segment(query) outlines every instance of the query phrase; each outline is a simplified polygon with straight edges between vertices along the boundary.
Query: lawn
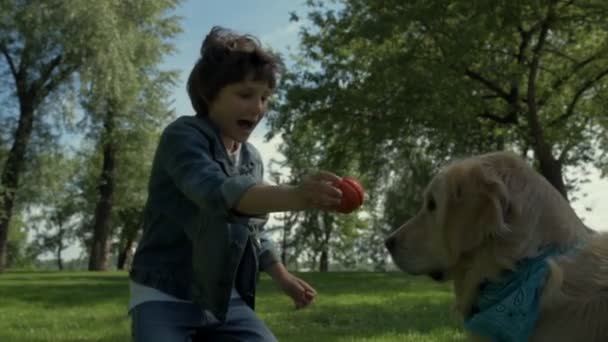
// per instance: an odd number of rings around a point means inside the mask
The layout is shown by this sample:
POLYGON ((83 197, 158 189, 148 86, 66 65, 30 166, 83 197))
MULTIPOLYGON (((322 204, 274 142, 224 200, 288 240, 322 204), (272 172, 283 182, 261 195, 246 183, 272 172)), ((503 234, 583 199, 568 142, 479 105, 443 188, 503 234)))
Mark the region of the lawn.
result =
MULTIPOLYGON (((295 311, 289 299, 278 291, 267 277, 262 277, 257 303, 257 311, 275 333, 280 341, 318 341, 463 341, 463 334, 457 322, 457 318, 450 308, 452 298, 449 286, 435 284, 425 279, 408 277, 400 273, 304 273, 299 275, 315 286, 319 293, 316 303, 310 309, 295 311)), ((101 273, 75 272, 8 272, 0 275, 0 342, 31 342, 54 341, 68 342, 85 341, 129 341, 129 319, 126 312, 126 305, 128 297, 128 281, 126 273, 119 272, 101 273)))

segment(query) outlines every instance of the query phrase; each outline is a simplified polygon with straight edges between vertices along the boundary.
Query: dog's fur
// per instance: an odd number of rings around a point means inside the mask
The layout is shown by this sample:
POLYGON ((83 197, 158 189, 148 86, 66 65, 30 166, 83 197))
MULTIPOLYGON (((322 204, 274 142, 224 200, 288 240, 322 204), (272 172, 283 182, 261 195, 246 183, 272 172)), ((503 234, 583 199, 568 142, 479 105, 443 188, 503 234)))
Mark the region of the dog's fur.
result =
MULTIPOLYGON (((426 274, 437 280, 453 280, 457 310, 466 318, 470 313, 481 283, 486 280, 498 280, 505 269, 514 270, 517 260, 535 256, 541 246, 550 245, 567 248, 583 245, 582 249, 575 253, 549 258, 550 272, 542 293, 540 317, 530 341, 608 341, 608 235, 590 232, 578 217, 565 199, 539 174, 517 155, 507 152, 497 152, 464 159, 448 165, 435 176, 426 189, 422 208, 417 215, 395 231, 385 242, 397 266, 405 272, 416 275, 426 274)), ((490 341, 480 336, 470 336, 474 341, 490 341)))

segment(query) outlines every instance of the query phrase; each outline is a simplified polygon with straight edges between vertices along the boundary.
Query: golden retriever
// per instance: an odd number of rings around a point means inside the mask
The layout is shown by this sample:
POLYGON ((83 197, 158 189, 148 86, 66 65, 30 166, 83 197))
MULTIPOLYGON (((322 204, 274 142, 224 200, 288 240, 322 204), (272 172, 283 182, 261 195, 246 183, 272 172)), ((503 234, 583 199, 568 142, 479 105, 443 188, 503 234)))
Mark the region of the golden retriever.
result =
MULTIPOLYGON (((485 284, 498 283, 508 274, 514 275, 523 261, 532 260, 547 246, 553 246, 563 252, 553 254, 542 260, 544 265, 548 265, 548 270, 537 288, 539 315, 528 335, 530 341, 578 341, 593 342, 608 341, 608 235, 590 232, 559 192, 521 158, 511 152, 496 152, 460 160, 445 167, 432 179, 423 196, 423 206, 417 214, 388 237, 385 244, 397 266, 403 271, 413 275, 428 275, 437 280, 453 280, 456 309, 465 321, 480 310, 476 305, 485 284)), ((472 341, 493 341, 498 339, 469 332, 472 341)))

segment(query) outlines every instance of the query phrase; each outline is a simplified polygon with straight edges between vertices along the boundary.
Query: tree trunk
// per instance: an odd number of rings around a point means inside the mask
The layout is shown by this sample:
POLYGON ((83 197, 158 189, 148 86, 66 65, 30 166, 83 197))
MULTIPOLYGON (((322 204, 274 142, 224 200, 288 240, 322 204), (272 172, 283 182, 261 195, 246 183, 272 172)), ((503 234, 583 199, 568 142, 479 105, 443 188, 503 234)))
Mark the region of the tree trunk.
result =
POLYGON ((57 265, 59 270, 63 270, 62 252, 64 248, 63 241, 65 234, 66 230, 63 227, 63 222, 59 223, 59 230, 57 238, 57 244, 56 255, 57 265))
POLYGON ((561 162, 554 158, 551 148, 544 137, 544 133, 539 121, 538 115, 536 111, 536 107, 532 106, 528 113, 528 117, 530 128, 530 132, 532 143, 532 147, 535 155, 535 159, 539 162, 539 171, 555 188, 567 201, 568 199, 567 189, 564 182, 561 162))
POLYGON ((550 153, 547 155, 540 155, 540 153, 536 152, 539 163, 539 168, 541 173, 560 193, 568 201, 568 195, 563 175, 562 166, 560 162, 554 158, 550 153))
POLYGON ((326 248, 325 250, 322 250, 320 260, 319 267, 319 271, 322 272, 328 272, 329 268, 329 254, 326 248))
POLYGON ((281 262, 287 266, 288 261, 288 248, 294 243, 289 241, 290 234, 293 227, 297 221, 297 213, 284 213, 282 216, 283 227, 282 231, 281 248, 281 262))
POLYGON ((127 265, 130 265, 130 261, 133 255, 133 249, 140 227, 141 226, 136 226, 138 227, 129 229, 125 228, 123 229, 124 235, 122 239, 120 239, 124 241, 119 252, 117 263, 117 270, 123 270, 127 269, 127 265))
POLYGON ((62 252, 62 246, 58 246, 56 251, 56 255, 57 265, 59 270, 63 270, 62 252))
POLYGON ((131 260, 133 253, 133 246, 135 242, 134 238, 126 241, 125 245, 123 247, 119 252, 117 263, 117 269, 119 270, 123 270, 127 269, 126 266, 128 263, 130 264, 129 260, 131 260))
POLYGON ((312 254, 312 259, 311 257, 312 263, 311 261, 310 269, 313 270, 317 268, 318 261, 319 257, 319 252, 317 251, 313 251, 312 254))
POLYGON ((536 86, 538 78, 538 73, 541 65, 540 61, 549 31, 554 18, 555 4, 553 1, 548 8, 546 18, 542 21, 537 42, 532 52, 532 59, 529 66, 528 85, 526 97, 526 102, 528 107, 527 114, 532 145, 536 158, 539 163, 539 168, 541 173, 562 195, 568 201, 567 191, 563 179, 561 162, 553 157, 552 151, 552 147, 546 139, 539 117, 539 108, 537 100, 537 90, 536 86))
POLYGON ((113 112, 109 110, 104 124, 105 132, 105 140, 103 143, 103 159, 102 170, 98 187, 100 195, 95 212, 93 236, 89 261, 89 271, 104 271, 108 270, 111 238, 111 214, 112 210, 115 180, 115 148, 113 140, 114 118, 113 112))
POLYGON ((321 254, 319 266, 319 272, 329 272, 329 244, 333 227, 333 217, 327 213, 323 213, 323 236, 321 254))
POLYGON ((135 242, 143 226, 143 213, 142 208, 136 207, 122 208, 118 214, 119 221, 122 227, 119 246, 119 251, 117 263, 117 269, 122 270, 129 269, 133 255, 135 242))
POLYGON ((20 99, 20 116, 13 144, 7 158, 2 174, 0 188, 0 274, 5 270, 7 260, 6 257, 7 249, 8 231, 12 215, 15 199, 19 184, 19 178, 23 168, 26 150, 32 133, 35 107, 33 98, 28 96, 24 99, 20 99))
POLYGON ((287 265, 288 259, 287 261, 287 257, 288 239, 287 239, 290 227, 288 227, 286 222, 284 220, 284 224, 281 245, 281 261, 283 265, 287 265))

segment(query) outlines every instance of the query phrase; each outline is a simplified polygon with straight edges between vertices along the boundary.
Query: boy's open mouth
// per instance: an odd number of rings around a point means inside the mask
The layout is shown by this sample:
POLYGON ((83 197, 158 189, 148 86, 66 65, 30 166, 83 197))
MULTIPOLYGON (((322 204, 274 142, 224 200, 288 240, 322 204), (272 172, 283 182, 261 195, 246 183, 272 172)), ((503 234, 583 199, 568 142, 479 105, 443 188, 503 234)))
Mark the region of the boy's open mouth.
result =
POLYGON ((252 129, 255 125, 255 121, 244 119, 238 119, 237 122, 238 126, 244 129, 252 129))

